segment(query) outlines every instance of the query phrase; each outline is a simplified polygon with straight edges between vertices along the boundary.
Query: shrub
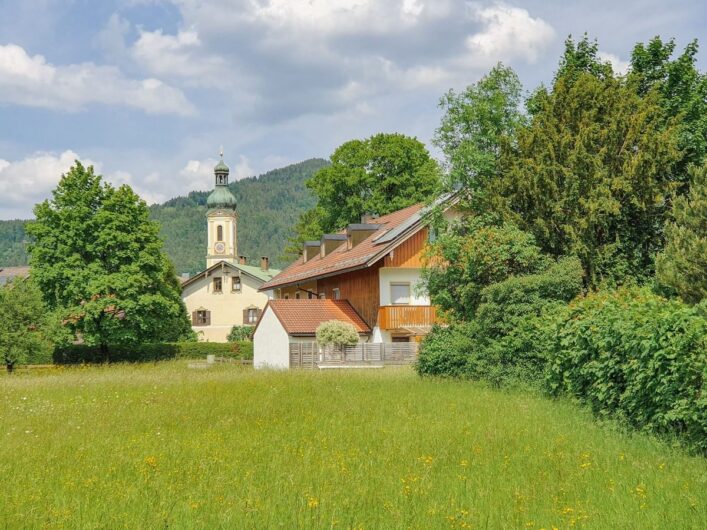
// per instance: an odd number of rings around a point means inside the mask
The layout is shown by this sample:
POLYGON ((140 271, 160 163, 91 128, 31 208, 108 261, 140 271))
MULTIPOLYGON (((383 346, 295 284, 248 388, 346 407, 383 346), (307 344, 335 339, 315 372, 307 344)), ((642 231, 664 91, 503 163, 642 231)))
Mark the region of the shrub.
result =
POLYGON ((484 220, 473 219, 466 224, 454 227, 448 232, 441 235, 430 247, 426 266, 423 272, 423 280, 430 295, 432 303, 447 311, 456 319, 469 321, 474 318, 477 308, 481 302, 483 289, 495 283, 503 281, 514 275, 539 272, 548 266, 548 258, 542 254, 532 235, 522 231, 512 225, 494 226, 486 226, 484 220))
POLYGON ((481 290, 481 303, 476 313, 476 318, 469 324, 453 326, 447 329, 436 329, 423 341, 418 368, 419 374, 457 376, 485 380, 496 386, 513 383, 541 384, 545 366, 547 353, 552 346, 557 321, 562 318, 567 302, 579 294, 582 288, 582 266, 577 258, 565 258, 551 266, 543 273, 512 277, 481 290))
POLYGON ((467 366, 470 354, 474 349, 474 340, 475 334, 473 324, 464 324, 460 323, 445 327, 435 326, 425 338, 421 344, 416 367, 418 374, 423 375, 461 377, 467 374, 467 366))
POLYGON ((565 393, 587 403, 597 415, 621 417, 636 428, 662 434, 675 434, 700 451, 707 454, 707 396, 702 392, 707 373, 707 320, 699 307, 690 307, 676 300, 667 300, 644 289, 626 288, 612 292, 596 293, 570 305, 568 317, 558 328, 558 336, 549 366, 547 378, 547 388, 554 395, 565 393))
POLYGON ((98 346, 80 345, 74 345, 58 347, 54 350, 53 361, 57 364, 71 364, 117 362, 152 362, 173 359, 189 359, 202 358, 210 354, 222 357, 241 359, 253 359, 253 348, 252 343, 245 341, 228 343, 198 342, 189 342, 144 344, 133 346, 110 346, 107 353, 103 353, 98 346))
POLYGON ((318 342, 325 346, 329 345, 342 347, 347 346, 353 346, 359 342, 359 336, 355 327, 351 324, 346 322, 334 320, 330 320, 319 325, 316 330, 316 337, 318 342))
POLYGON ((253 335, 255 327, 247 325, 234 325, 228 335, 227 340, 230 342, 249 341, 253 341, 253 335))

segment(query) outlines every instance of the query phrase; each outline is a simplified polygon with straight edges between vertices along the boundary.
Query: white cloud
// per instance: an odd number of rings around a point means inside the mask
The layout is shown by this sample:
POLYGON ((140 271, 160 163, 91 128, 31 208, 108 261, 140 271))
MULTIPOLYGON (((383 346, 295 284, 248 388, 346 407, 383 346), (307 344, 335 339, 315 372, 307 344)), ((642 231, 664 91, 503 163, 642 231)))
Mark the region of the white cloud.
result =
POLYGON ((474 55, 487 59, 492 64, 502 60, 508 61, 517 58, 521 58, 531 63, 535 62, 540 54, 553 39, 555 34, 553 28, 546 22, 540 18, 533 18, 527 10, 502 4, 497 4, 489 7, 475 6, 475 19, 484 25, 484 29, 480 32, 469 36, 466 41, 467 46, 474 55))
POLYGON ((132 47, 131 52, 136 62, 152 73, 164 75, 174 75, 189 78, 196 83, 200 81, 217 81, 219 74, 224 77, 229 73, 224 58, 203 53, 202 43, 197 32, 193 29, 180 31, 175 35, 165 35, 162 30, 150 31, 140 30, 139 37, 132 47), (208 76, 217 78, 210 80, 208 76))
MULTIPOLYGON (((79 155, 70 149, 58 155, 51 153, 36 153, 24 159, 12 162, 0 159, 0 210, 3 218, 18 217, 28 218, 35 203, 39 202, 50 196, 51 190, 56 187, 63 173, 67 172, 79 155)), ((86 165, 93 165, 92 161, 87 159, 82 162, 86 165)))
MULTIPOLYGON (((23 159, 12 161, 0 159, 0 219, 19 218, 31 218, 34 205, 50 197, 52 191, 57 185, 61 178, 74 164, 75 160, 80 160, 84 166, 94 166, 96 173, 101 173, 102 164, 81 156, 70 148, 60 153, 36 152, 23 159)), ((144 177, 137 178, 127 171, 116 170, 104 175, 105 180, 116 186, 127 184, 149 204, 166 200, 177 194, 174 189, 165 190, 162 179, 158 173, 151 173, 144 177)))
POLYGON ((610 63, 615 73, 623 75, 627 73, 631 62, 622 60, 617 56, 613 54, 601 51, 596 54, 602 61, 610 63))
POLYGON ((22 47, 12 44, 0 46, 0 102, 72 111, 79 110, 92 103, 133 107, 152 114, 173 114, 188 115, 194 113, 194 108, 179 89, 169 86, 154 78, 136 80, 127 78, 114 66, 99 66, 92 63, 85 63, 62 66, 51 65, 42 55, 30 56, 22 47))

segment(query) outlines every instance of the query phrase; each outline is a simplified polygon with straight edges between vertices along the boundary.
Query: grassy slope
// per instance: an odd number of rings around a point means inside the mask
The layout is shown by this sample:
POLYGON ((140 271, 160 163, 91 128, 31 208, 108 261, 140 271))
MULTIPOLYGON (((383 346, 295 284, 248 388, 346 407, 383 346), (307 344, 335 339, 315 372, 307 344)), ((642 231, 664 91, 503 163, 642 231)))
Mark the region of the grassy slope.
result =
POLYGON ((150 365, 66 370, 56 375, 24 375, 0 378, 0 423, 4 457, 0 462, 3 492, 0 496, 0 527, 169 528, 463 528, 707 528, 707 462, 684 455, 644 436, 627 436, 596 425, 586 413, 571 405, 515 393, 501 393, 463 382, 421 380, 406 369, 351 373, 260 373, 224 366, 204 372, 189 370, 183 362, 150 365))

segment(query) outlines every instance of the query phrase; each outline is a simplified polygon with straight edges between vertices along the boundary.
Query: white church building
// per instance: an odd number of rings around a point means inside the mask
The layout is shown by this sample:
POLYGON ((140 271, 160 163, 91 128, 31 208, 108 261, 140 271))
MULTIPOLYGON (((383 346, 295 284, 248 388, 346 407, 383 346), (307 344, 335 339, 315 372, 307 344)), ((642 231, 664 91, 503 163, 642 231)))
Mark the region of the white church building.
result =
POLYGON ((266 304, 274 295, 270 290, 260 291, 261 287, 281 271, 269 268, 269 259, 261 256, 259 266, 247 265, 245 256, 238 255, 237 240, 238 217, 236 199, 228 187, 229 168, 221 159, 214 169, 216 186, 207 199, 207 244, 206 269, 182 282, 182 296, 194 330, 202 341, 225 342, 230 331, 234 325, 255 325, 266 304))

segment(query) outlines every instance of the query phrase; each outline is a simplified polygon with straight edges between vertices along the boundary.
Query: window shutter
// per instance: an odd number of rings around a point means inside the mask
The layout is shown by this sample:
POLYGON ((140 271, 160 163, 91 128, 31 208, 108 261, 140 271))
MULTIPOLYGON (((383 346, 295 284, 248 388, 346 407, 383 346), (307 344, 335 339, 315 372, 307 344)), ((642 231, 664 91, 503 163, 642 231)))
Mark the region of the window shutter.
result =
POLYGON ((197 315, 197 311, 193 311, 191 315, 191 321, 192 325, 194 325, 198 324, 197 315))
POLYGON ((248 324, 248 309, 244 309, 243 312, 243 324, 248 324))
POLYGON ((210 311, 206 311, 206 325, 209 326, 211 325, 211 318, 210 311))
POLYGON ((256 310, 256 323, 259 320, 262 314, 262 308, 261 310, 260 308, 256 310))

